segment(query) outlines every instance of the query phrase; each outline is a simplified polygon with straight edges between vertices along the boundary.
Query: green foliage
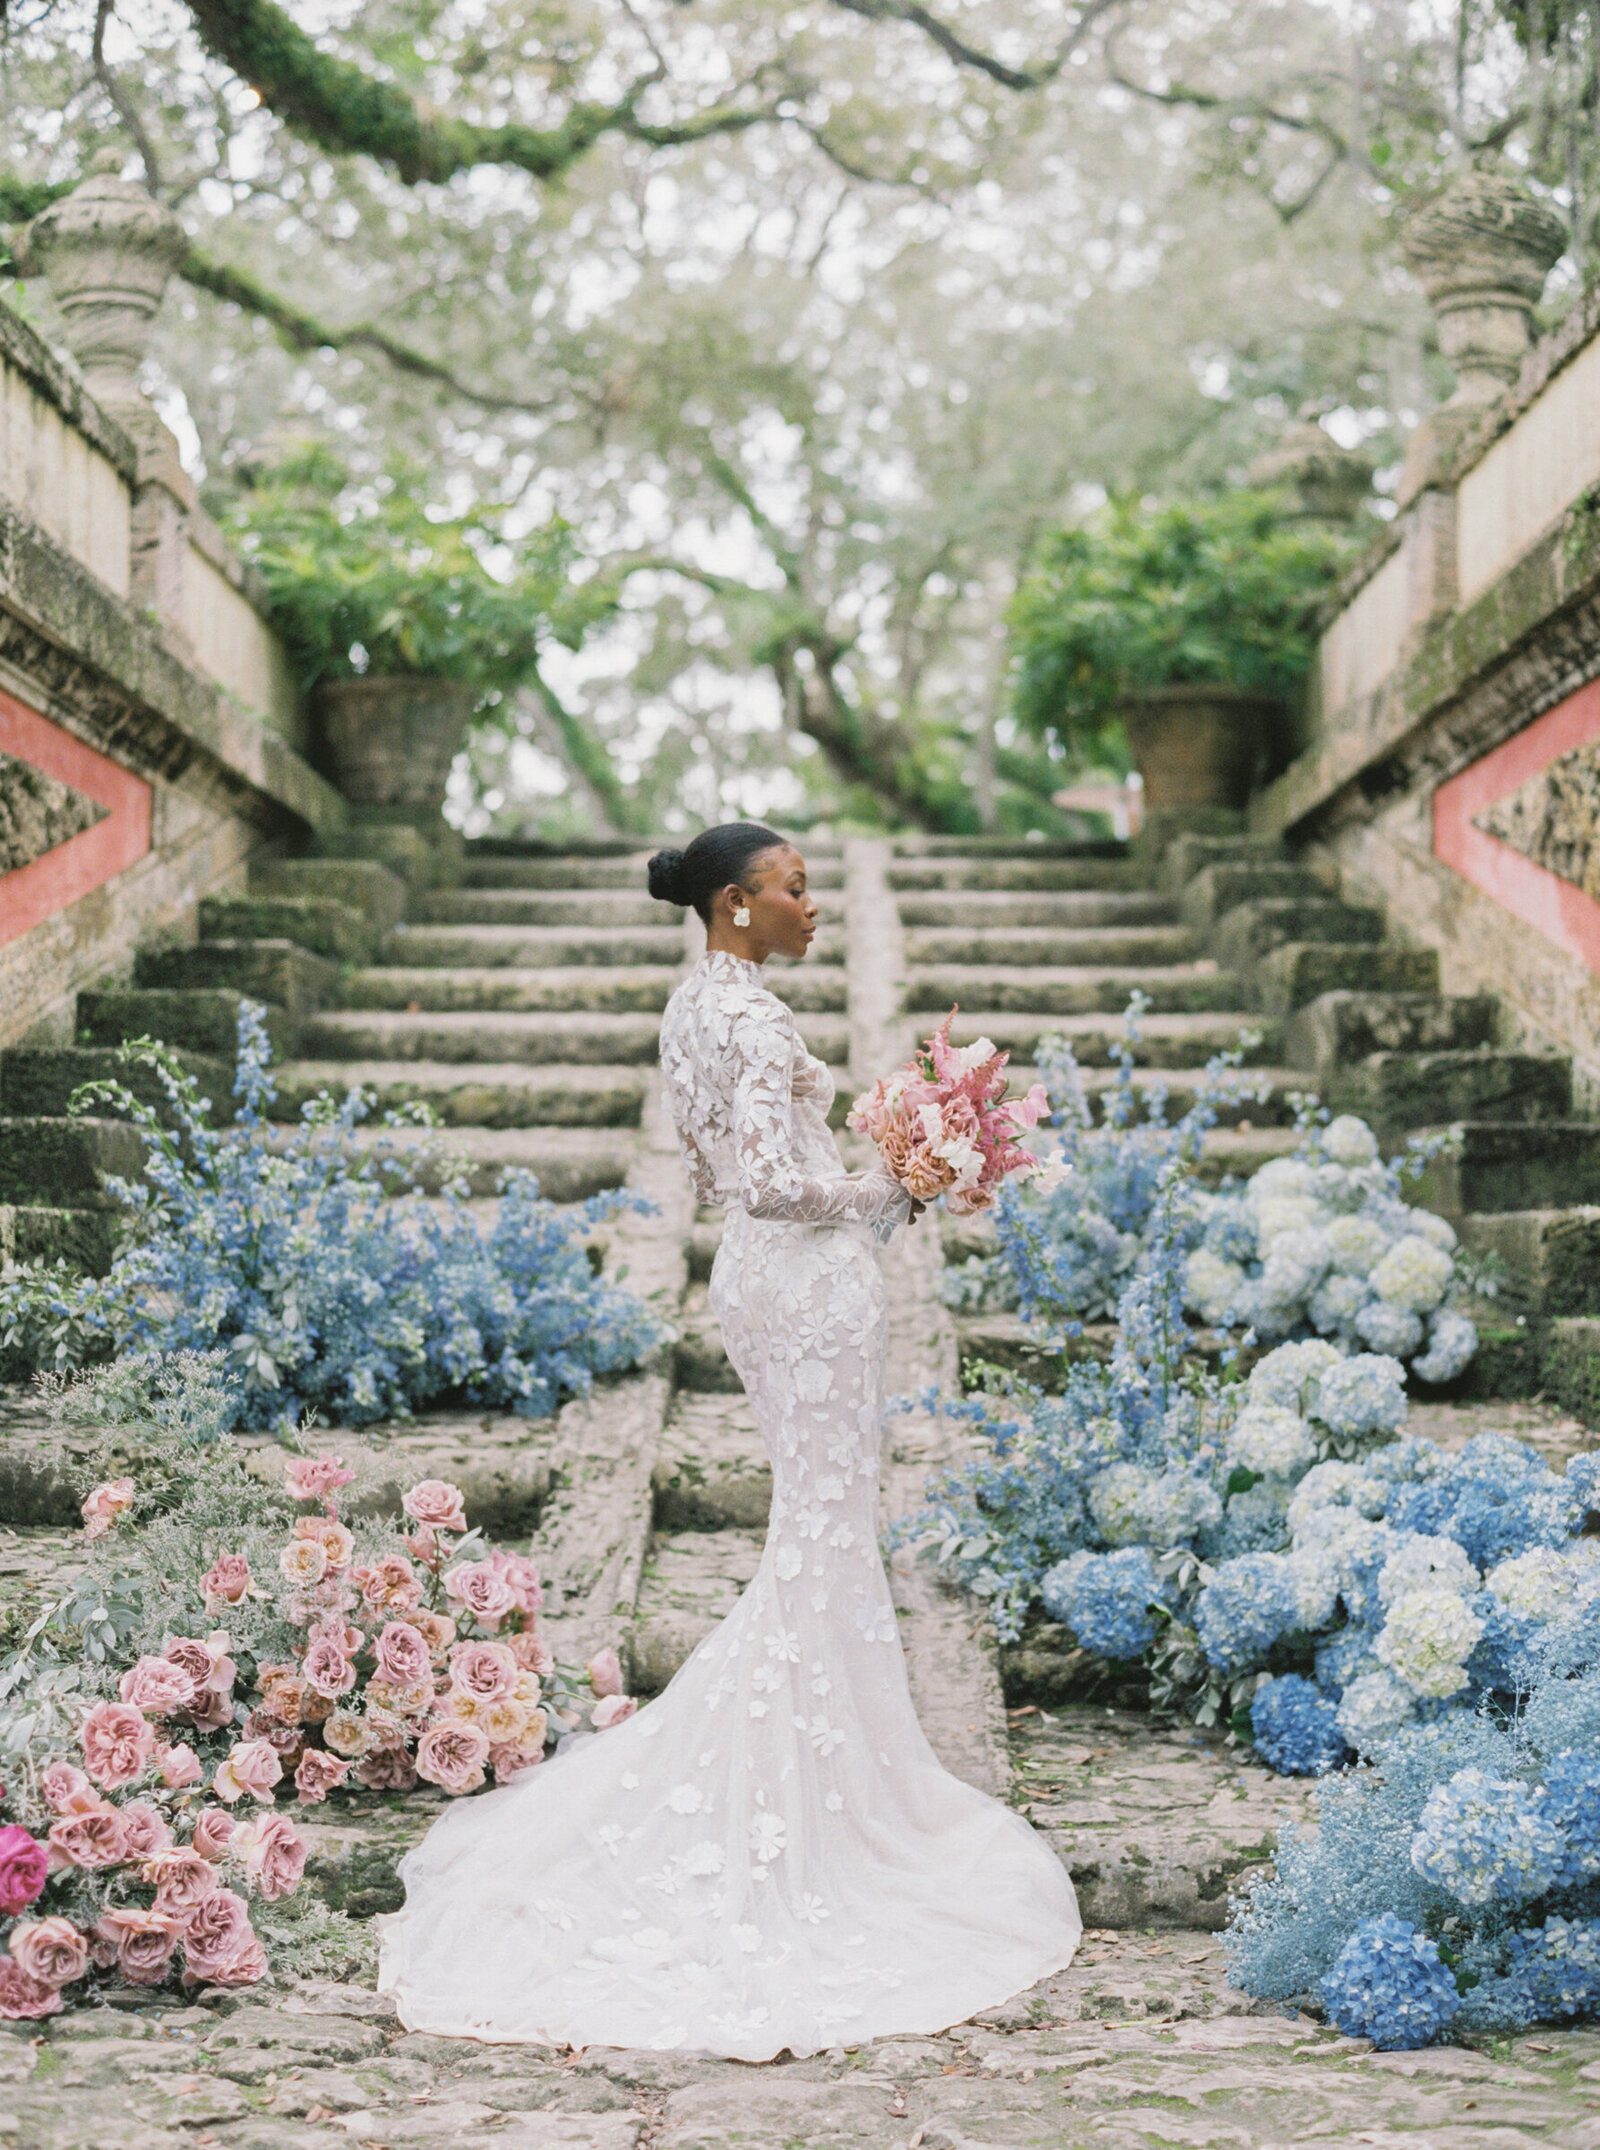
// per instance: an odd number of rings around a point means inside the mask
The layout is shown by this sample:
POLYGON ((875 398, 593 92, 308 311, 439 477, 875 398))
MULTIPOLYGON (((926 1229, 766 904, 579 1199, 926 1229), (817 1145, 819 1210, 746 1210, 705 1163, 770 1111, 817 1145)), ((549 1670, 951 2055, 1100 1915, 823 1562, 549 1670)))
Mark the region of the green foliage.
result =
POLYGON ((1088 745, 1098 741, 1123 694, 1170 684, 1215 683, 1284 701, 1297 691, 1312 658, 1318 609, 1351 541, 1318 526, 1286 521, 1280 497, 1242 490, 1213 498, 1153 506, 1115 501, 1086 525, 1049 532, 1009 611, 1013 648, 1012 698, 1015 716, 1035 734, 1056 733, 1088 745))
POLYGON ((515 541, 488 511, 451 518, 427 504, 419 470, 393 459, 379 482, 361 483, 329 449, 318 446, 276 468, 251 489, 228 518, 229 534, 260 571, 271 594, 273 620, 305 687, 326 678, 402 673, 463 679, 488 689, 512 687, 533 674, 541 645, 553 639, 576 648, 591 625, 613 611, 613 592, 601 581, 573 582, 578 552, 569 526, 558 518, 515 541))

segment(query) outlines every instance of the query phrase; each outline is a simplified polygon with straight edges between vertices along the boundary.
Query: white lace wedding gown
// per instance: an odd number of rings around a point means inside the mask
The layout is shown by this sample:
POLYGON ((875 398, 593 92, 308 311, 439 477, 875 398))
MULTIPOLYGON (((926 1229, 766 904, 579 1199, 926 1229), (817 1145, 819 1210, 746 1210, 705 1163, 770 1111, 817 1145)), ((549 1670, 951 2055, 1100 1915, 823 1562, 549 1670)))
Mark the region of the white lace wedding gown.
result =
POLYGON ((1070 1961, 1081 1929, 1073 1889, 1057 1859, 1019 1816, 953 1777, 937 1761, 915 1717, 878 1541, 878 1462, 887 1299, 875 1249, 908 1215, 906 1194, 882 1169, 846 1176, 826 1119, 833 1083, 753 964, 710 952, 671 999, 660 1038, 666 1091, 698 1197, 728 1210, 710 1298, 771 1454, 775 1489, 763 1560, 742 1599, 652 1704, 512 1785, 452 1806, 402 1865, 407 1904, 383 1925, 380 1983, 410 2029, 494 2041, 682 2049, 755 2061, 893 2034, 935 2032, 1012 1996, 1070 1961))

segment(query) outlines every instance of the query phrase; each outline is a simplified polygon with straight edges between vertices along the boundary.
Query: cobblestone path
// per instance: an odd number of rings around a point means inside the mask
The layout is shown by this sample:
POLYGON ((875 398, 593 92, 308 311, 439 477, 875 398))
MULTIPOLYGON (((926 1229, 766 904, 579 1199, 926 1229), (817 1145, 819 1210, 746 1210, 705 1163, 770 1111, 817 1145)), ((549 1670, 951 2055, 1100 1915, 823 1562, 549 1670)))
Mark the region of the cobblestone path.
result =
MULTIPOLYGON (((984 1618, 925 1569, 895 1560, 892 1579, 919 1713, 946 1766, 1026 1811, 1070 1869, 1091 1931, 1070 1971, 946 2034, 753 2067, 657 2054, 494 2048, 403 2033, 379 1997, 357 1986, 289 1980, 248 1995, 148 1996, 0 2032, 0 2150, 399 2150, 430 2143, 526 2150, 1069 2150, 1078 2144, 1276 2150, 1333 2141, 1426 2150, 1600 2149, 1600 2033, 1547 2031, 1490 2049, 1384 2055, 1226 1987, 1219 1936, 1230 1891, 1265 1864, 1282 1816, 1305 1811, 1305 1792, 1220 1741, 1084 1694, 1058 1630, 1035 1633, 1001 1665, 984 1618)), ((338 968, 271 934, 309 932, 328 905, 319 866, 213 917, 199 949, 152 960, 140 991, 98 999, 99 1032, 218 1020, 212 1002, 281 972, 300 981, 283 999, 285 1111, 326 1080, 362 1079, 389 1101, 429 1097, 484 1200, 504 1164, 531 1164, 559 1200, 623 1180, 658 1203, 657 1215, 612 1227, 604 1258, 675 1316, 680 1340, 658 1363, 541 1423, 469 1413, 351 1435, 385 1462, 383 1502, 424 1474, 455 1479, 492 1541, 536 1550, 548 1578, 551 1639, 566 1658, 615 1642, 640 1693, 657 1693, 750 1577, 762 1544, 771 1474, 703 1299, 720 1220, 693 1213, 650 1070, 658 1012, 695 943, 641 896, 639 859, 512 857, 477 851, 460 889, 414 900, 409 924, 371 920, 373 961, 338 968)), ((1285 914, 1279 1000, 1250 986, 1254 947, 1207 956, 1209 916, 1137 881, 1125 861, 853 843, 815 860, 826 931, 820 963, 773 975, 847 1098, 959 999, 958 1039, 986 1032, 1014 1050, 1022 1079, 1041 1031, 1072 1032, 1098 1086, 1129 988, 1151 997, 1138 1081, 1163 1080, 1181 1110, 1205 1056, 1253 1021, 1264 1098, 1209 1138, 1207 1170, 1249 1169, 1290 1141, 1284 1007, 1358 963, 1371 998, 1427 992, 1414 955, 1366 946, 1367 924, 1246 860, 1248 893, 1285 914)), ((890 1388, 955 1387, 964 1354, 1036 1366, 1009 1317, 951 1317, 935 1289, 941 1265, 986 1245, 982 1231, 923 1227, 890 1252, 890 1388)), ((0 1401, 0 1612, 13 1617, 70 1568, 75 1541, 71 1471, 24 1395, 0 1401)), ((438 1795, 361 1795, 304 1816, 314 1887, 358 1918, 397 1903, 396 1861, 438 1812, 438 1795)), ((1473 1405, 1419 1411, 1415 1429, 1451 1443, 1490 1423, 1537 1442, 1557 1463, 1595 1437, 1546 1405, 1473 1405)), ((885 1516, 905 1513, 961 1437, 948 1421, 908 1412, 886 1428, 885 1516)), ((37 1059, 56 1088, 101 1069, 77 1051, 37 1059)))

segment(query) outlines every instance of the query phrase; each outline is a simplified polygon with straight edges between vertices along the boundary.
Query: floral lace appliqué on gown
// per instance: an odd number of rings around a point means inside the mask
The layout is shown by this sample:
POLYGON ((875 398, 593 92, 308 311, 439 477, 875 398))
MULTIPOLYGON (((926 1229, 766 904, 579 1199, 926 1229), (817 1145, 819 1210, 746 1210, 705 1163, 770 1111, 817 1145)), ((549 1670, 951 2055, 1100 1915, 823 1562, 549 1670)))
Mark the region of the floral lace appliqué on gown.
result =
POLYGON ((896 2034, 934 2032, 1008 1998, 1070 1961, 1081 1929, 1074 1894, 1059 1861, 1019 1816, 950 1775, 933 1755, 914 1713, 876 1529, 887 1301, 876 1249, 909 1215, 907 1195, 882 1168, 848 1176, 826 1122, 834 1085, 752 963, 718 952, 703 956, 667 1007, 660 1045, 666 1092, 698 1198, 728 1211, 710 1299, 770 1452, 775 1490, 761 1567, 734 1610, 699 1646, 656 1702, 509 1786, 452 1806, 402 1865, 407 1904, 382 1926, 381 1982, 409 2029, 495 2041, 693 2050, 753 2061, 896 2034))

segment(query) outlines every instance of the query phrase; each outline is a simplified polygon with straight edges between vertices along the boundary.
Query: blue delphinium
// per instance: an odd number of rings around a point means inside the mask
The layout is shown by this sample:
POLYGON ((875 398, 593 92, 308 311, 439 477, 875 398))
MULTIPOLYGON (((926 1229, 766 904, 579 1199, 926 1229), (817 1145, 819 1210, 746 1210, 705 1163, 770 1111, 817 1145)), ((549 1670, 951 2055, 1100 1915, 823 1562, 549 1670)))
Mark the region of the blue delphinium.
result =
POLYGON ((1252 1737, 1257 1750, 1273 1769, 1288 1775, 1322 1776, 1344 1764, 1350 1752, 1337 1726, 1337 1705, 1312 1681, 1293 1673, 1263 1681, 1256 1689, 1251 1705, 1252 1737))
POLYGON ((1041 1598, 1049 1616, 1071 1628, 1081 1648, 1111 1661, 1140 1657, 1155 1638, 1161 1621, 1151 1609, 1164 1603, 1167 1589, 1148 1550, 1140 1545, 1108 1553, 1080 1552, 1046 1572, 1041 1585, 1041 1598))
POLYGON ((1421 1876, 1465 1905, 1477 1908, 1497 1901, 1518 1904, 1542 1896, 1552 1885, 1563 1861, 1562 1835, 1525 1784, 1469 1767, 1434 1788, 1425 1804, 1410 1846, 1411 1864, 1421 1876))
POLYGON ((1224 1672, 1243 1671, 1265 1660, 1273 1645, 1298 1625, 1293 1592, 1281 1559, 1269 1554, 1248 1554, 1220 1564, 1200 1592, 1195 1609, 1196 1630, 1207 1661, 1224 1672))
POLYGON ((1381 2051, 1409 2048, 1430 2042, 1454 2019, 1462 2004, 1455 1978, 1443 1962, 1436 1942, 1391 1912, 1362 1921, 1345 1943, 1320 1985, 1332 2022, 1349 2036, 1369 2038, 1381 2051))

